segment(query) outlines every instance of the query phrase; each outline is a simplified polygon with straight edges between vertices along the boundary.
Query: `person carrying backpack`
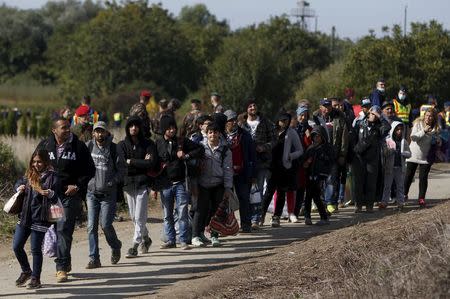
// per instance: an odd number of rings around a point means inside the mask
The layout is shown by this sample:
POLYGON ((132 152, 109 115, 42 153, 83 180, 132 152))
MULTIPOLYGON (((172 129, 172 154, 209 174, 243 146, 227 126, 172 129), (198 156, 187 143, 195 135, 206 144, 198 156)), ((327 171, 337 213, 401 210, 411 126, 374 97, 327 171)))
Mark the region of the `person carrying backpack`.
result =
POLYGON ((90 259, 86 268, 92 269, 101 267, 98 240, 98 226, 100 222, 107 241, 112 250, 111 260, 111 264, 117 264, 121 256, 121 250, 122 244, 117 237, 113 224, 117 204, 118 184, 122 183, 126 172, 126 166, 123 156, 117 154, 117 145, 112 142, 112 137, 106 127, 105 122, 99 121, 94 125, 93 136, 93 140, 88 141, 86 144, 96 167, 96 172, 94 177, 89 181, 87 192, 88 222, 89 257, 90 259))

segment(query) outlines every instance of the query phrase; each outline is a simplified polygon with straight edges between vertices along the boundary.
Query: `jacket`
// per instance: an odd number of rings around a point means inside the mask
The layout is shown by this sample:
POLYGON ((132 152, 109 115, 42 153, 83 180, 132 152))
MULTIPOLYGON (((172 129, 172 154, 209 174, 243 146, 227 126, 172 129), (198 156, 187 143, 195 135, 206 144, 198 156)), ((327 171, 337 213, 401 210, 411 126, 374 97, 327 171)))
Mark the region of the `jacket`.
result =
POLYGON ((432 146, 434 146, 438 143, 439 135, 438 130, 434 129, 430 133, 425 133, 424 128, 424 124, 423 120, 419 118, 415 121, 412 129, 410 138, 411 138, 410 148, 411 152, 411 157, 406 160, 407 162, 411 162, 419 164, 429 164, 430 162, 428 158, 429 154, 432 149, 432 146))
POLYGON ((255 145, 252 139, 250 134, 245 130, 240 127, 238 127, 236 135, 231 137, 229 134, 227 138, 231 148, 233 154, 233 150, 242 150, 243 165, 243 169, 241 173, 239 173, 239 178, 245 178, 246 181, 250 181, 251 179, 256 178, 256 154, 255 145), (233 146, 233 144, 239 144, 235 149, 233 146))
POLYGON ((388 133, 391 128, 389 124, 386 119, 382 118, 374 123, 369 123, 367 117, 361 121, 357 122, 355 129, 355 133, 356 143, 354 147, 354 151, 356 156, 366 163, 377 163, 379 162, 382 145, 385 137, 388 133))
POLYGON ((132 116, 127 120, 126 129, 126 138, 118 143, 118 155, 124 158, 124 161, 130 160, 130 162, 127 166, 127 173, 124 179, 124 186, 135 184, 138 186, 142 186, 149 183, 149 179, 146 174, 151 169, 155 169, 158 164, 158 158, 155 144, 152 140, 145 138, 143 130, 139 129, 138 142, 134 144, 130 135, 129 130, 131 124, 135 123, 142 129, 142 123, 140 118, 136 116, 132 116), (145 159, 147 154, 150 155, 150 159, 145 159))
POLYGON ((396 145, 400 142, 400 146, 401 164, 402 172, 405 172, 406 168, 405 159, 410 157, 411 155, 410 149, 407 141, 403 138, 398 141, 395 140, 394 133, 396 127, 403 123, 399 121, 394 121, 391 125, 391 129, 388 136, 386 140, 387 145, 384 151, 385 161, 385 174, 389 174, 393 172, 394 168, 395 156, 398 149, 389 147, 389 144, 396 145))
POLYGON ((371 99, 371 104, 374 105, 376 105, 380 107, 382 106, 382 103, 386 101, 386 95, 384 92, 380 92, 378 89, 374 89, 370 95, 369 96, 370 101, 371 99))
POLYGON ((96 169, 95 176, 88 182, 88 191, 93 193, 110 194, 117 191, 117 184, 123 183, 127 170, 124 158, 119 152, 117 144, 112 142, 112 137, 108 136, 105 141, 104 147, 100 148, 94 140, 87 141, 87 146, 91 153, 91 156, 94 162, 96 169))
POLYGON ((40 182, 43 190, 49 189, 54 191, 49 198, 41 195, 30 186, 26 177, 23 177, 17 181, 14 188, 16 190, 21 185, 25 185, 25 194, 21 213, 19 215, 19 224, 24 227, 32 228, 41 231, 45 231, 51 224, 48 220, 48 216, 50 205, 57 202, 58 196, 57 191, 59 185, 57 174, 52 170, 47 170, 41 176, 40 182))
POLYGON ((334 153, 332 146, 328 143, 327 138, 327 133, 325 128, 321 126, 315 126, 310 134, 320 134, 322 137, 323 143, 319 144, 312 143, 308 148, 305 153, 301 158, 301 164, 303 165, 308 159, 312 158, 311 164, 307 167, 306 172, 307 177, 311 180, 317 180, 326 178, 330 173, 333 162, 335 160, 334 153))
POLYGON ((213 150, 209 145, 208 141, 206 140, 202 143, 204 150, 204 156, 202 160, 201 169, 201 173, 199 179, 199 185, 205 188, 209 188, 218 186, 223 185, 227 189, 231 190, 233 186, 233 179, 232 156, 231 150, 225 140, 221 139, 218 148, 213 150))
POLYGON ((332 136, 328 136, 328 140, 331 144, 335 152, 336 160, 340 157, 346 158, 349 144, 349 137, 346 119, 346 117, 344 113, 334 108, 330 113, 328 119, 323 118, 319 110, 313 113, 313 119, 316 124, 321 126, 326 129, 327 125, 327 121, 332 122, 333 127, 332 130, 332 136))
POLYGON ((303 148, 299 137, 297 133, 294 129, 289 127, 286 132, 284 143, 283 154, 282 159, 283 165, 286 169, 290 169, 292 166, 292 161, 297 160, 303 153, 303 148))
POLYGON ((63 151, 61 156, 58 160, 56 140, 54 134, 39 143, 37 147, 39 149, 44 149, 48 151, 52 166, 57 175, 59 183, 57 193, 62 196, 66 191, 68 185, 75 185, 80 189, 79 193, 83 198, 86 191, 89 180, 95 175, 95 166, 87 147, 86 147, 85 143, 81 142, 76 135, 72 134, 63 146, 63 151))
POLYGON ((251 133, 251 129, 247 122, 248 114, 245 114, 244 118, 245 120, 242 126, 242 128, 249 132, 254 142, 256 147, 260 146, 264 150, 261 152, 257 152, 256 155, 257 158, 256 167, 260 169, 263 168, 269 168, 271 164, 272 157, 271 153, 276 140, 275 133, 275 127, 273 123, 269 120, 260 114, 258 114, 260 121, 253 136, 251 133))

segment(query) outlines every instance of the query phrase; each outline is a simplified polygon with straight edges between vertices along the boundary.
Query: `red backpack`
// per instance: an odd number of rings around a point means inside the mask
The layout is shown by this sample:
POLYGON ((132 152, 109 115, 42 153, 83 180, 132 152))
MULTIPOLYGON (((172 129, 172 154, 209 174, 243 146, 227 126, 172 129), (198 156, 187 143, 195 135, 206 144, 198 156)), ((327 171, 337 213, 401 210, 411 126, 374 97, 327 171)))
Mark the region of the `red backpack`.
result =
POLYGON ((243 171, 244 167, 244 157, 242 145, 241 140, 241 135, 238 134, 232 139, 230 147, 232 154, 232 162, 234 173, 235 175, 239 174, 243 171))

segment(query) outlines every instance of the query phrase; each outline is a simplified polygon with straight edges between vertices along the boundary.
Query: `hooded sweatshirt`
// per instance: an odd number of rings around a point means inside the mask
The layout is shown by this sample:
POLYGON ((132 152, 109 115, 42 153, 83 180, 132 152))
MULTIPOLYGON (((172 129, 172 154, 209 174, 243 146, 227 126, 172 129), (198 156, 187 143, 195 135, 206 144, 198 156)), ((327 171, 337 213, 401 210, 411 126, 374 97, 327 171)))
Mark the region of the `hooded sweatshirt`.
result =
POLYGON ((402 167, 402 170, 405 170, 405 159, 411 156, 410 148, 407 142, 403 137, 401 138, 394 136, 395 129, 400 125, 403 125, 403 123, 399 121, 394 121, 391 125, 391 129, 386 140, 386 149, 384 154, 386 159, 385 169, 385 173, 391 173, 394 167, 402 167))
POLYGON ((91 156, 94 162, 96 169, 95 176, 88 182, 88 191, 95 193, 110 194, 116 190, 117 184, 122 182, 126 173, 126 165, 123 156, 118 154, 118 149, 116 144, 112 142, 112 136, 107 136, 103 147, 99 147, 95 141, 96 140, 89 140, 86 144, 91 153, 91 156), (111 148, 115 147, 115 149, 111 148))

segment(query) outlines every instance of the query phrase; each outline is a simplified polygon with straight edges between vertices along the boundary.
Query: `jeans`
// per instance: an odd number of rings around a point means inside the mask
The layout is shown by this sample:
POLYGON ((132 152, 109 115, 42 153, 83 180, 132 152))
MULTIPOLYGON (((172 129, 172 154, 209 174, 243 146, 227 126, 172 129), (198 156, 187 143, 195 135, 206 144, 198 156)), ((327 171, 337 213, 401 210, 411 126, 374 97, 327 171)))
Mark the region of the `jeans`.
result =
MULTIPOLYGON (((257 172, 257 183, 258 187, 261 192, 261 199, 264 199, 264 196, 265 192, 264 187, 265 183, 268 184, 271 173, 269 169, 263 168, 264 169, 259 169, 257 172)), ((261 210, 262 208, 263 202, 255 204, 250 204, 251 216, 251 222, 253 223, 257 223, 260 221, 261 215, 261 210)), ((262 211, 264 215, 267 210, 266 208, 266 211, 262 211)))
MULTIPOLYGON (((215 187, 205 188, 199 185, 199 194, 197 206, 197 210, 194 217, 193 228, 193 237, 198 237, 204 232, 206 225, 208 225, 212 216, 214 215, 220 203, 222 202, 225 190, 223 184, 215 187)), ((212 231, 211 236, 214 237, 218 237, 218 233, 212 231)))
POLYGON ((339 168, 337 163, 336 163, 331 167, 331 171, 326 181, 326 185, 325 189, 324 200, 327 205, 335 205, 338 203, 338 199, 335 195, 335 190, 337 189, 339 178, 339 168))
POLYGON ((161 201, 163 206, 164 214, 164 229, 168 242, 175 244, 176 242, 176 234, 174 216, 174 206, 176 203, 176 208, 178 217, 179 237, 181 243, 189 243, 189 231, 188 233, 189 225, 188 210, 189 198, 188 194, 183 183, 177 183, 168 188, 161 191, 161 201))
POLYGON ((114 250, 121 250, 121 242, 118 240, 116 232, 112 224, 113 224, 116 208, 116 193, 112 193, 111 195, 96 195, 92 192, 88 192, 87 195, 88 219, 88 227, 87 227, 89 243, 89 257, 94 260, 100 260, 98 241, 98 226, 100 222, 103 231, 108 244, 114 250))
POLYGON ((76 217, 80 215, 82 207, 82 202, 81 198, 78 194, 72 197, 66 197, 62 199, 62 202, 66 219, 62 222, 58 222, 56 226, 57 234, 57 258, 55 259, 56 267, 56 271, 68 271, 71 266, 71 247, 72 243, 76 217))
POLYGON ((389 198, 391 194, 391 190, 394 182, 396 187, 396 196, 397 204, 401 206, 404 202, 404 174, 402 170, 402 167, 394 167, 392 171, 390 172, 385 172, 384 183, 384 187, 382 201, 384 204, 388 204, 389 198))
POLYGON ((417 167, 419 167, 419 199, 425 199, 425 197, 428 185, 428 175, 430 171, 431 167, 431 164, 419 164, 411 162, 407 162, 407 166, 404 184, 404 191, 405 195, 408 195, 410 187, 412 183, 417 167))
POLYGON ((32 276, 39 279, 41 274, 42 268, 43 258, 42 247, 45 235, 45 233, 39 231, 31 230, 31 228, 24 227, 18 224, 16 226, 13 243, 13 250, 23 272, 31 272, 30 266, 27 255, 24 249, 24 247, 29 236, 31 235, 31 251, 33 258, 33 265, 32 276))
POLYGON ((148 230, 146 226, 148 214, 148 204, 149 196, 147 186, 145 185, 140 186, 136 184, 131 184, 124 187, 124 194, 128 204, 129 213, 134 225, 134 229, 133 244, 139 244, 144 241, 142 240, 149 235, 148 230))
POLYGON ((250 201, 249 203, 250 195, 250 187, 251 189, 250 183, 246 182, 245 178, 238 176, 234 176, 234 186, 237 196, 239 200, 239 208, 241 227, 247 227, 251 226, 250 201))

